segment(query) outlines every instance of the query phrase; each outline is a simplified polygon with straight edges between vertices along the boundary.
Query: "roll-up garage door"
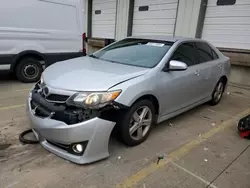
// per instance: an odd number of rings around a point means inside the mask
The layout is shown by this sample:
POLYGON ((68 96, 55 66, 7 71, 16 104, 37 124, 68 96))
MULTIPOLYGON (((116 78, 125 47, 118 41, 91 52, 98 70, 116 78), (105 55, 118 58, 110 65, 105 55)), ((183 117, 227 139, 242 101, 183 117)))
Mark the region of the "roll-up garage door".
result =
POLYGON ((93 0, 92 3, 92 37, 97 38, 103 38, 114 39, 115 35, 116 14, 116 0, 93 0))
POLYGON ((178 0, 135 0, 134 3, 133 25, 132 28, 132 35, 173 35, 175 26, 178 3, 178 0))
POLYGON ((208 0, 207 8, 203 27, 202 38, 209 41, 213 44, 218 47, 226 48, 245 49, 250 49, 250 0, 208 0))

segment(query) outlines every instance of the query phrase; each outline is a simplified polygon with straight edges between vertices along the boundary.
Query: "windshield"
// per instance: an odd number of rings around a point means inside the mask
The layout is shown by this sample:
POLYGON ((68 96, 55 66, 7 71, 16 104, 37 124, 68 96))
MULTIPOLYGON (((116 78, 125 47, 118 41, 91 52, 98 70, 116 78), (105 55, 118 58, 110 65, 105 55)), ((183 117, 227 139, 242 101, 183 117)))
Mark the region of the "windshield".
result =
POLYGON ((91 57, 115 63, 117 63, 129 65, 142 67, 151 68, 157 65, 163 57, 173 44, 173 42, 155 40, 141 39, 129 38, 120 41, 116 43, 112 44, 106 48, 94 53, 94 54, 90 55, 91 57))

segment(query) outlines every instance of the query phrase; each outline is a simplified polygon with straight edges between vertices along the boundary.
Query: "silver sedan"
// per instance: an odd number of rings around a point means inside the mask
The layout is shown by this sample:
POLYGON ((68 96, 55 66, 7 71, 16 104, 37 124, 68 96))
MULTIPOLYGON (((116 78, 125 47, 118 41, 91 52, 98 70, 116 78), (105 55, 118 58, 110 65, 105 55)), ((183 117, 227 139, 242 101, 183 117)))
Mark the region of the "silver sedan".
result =
POLYGON ((208 42, 196 39, 153 36, 147 37, 129 37, 114 43, 88 56, 55 63, 45 70, 40 81, 31 90, 28 101, 28 112, 33 131, 44 148, 70 161, 81 164, 93 162, 109 156, 108 145, 111 132, 115 128, 118 134, 118 138, 127 145, 134 146, 143 142, 149 135, 153 124, 161 122, 206 102, 215 105, 219 103, 227 85, 230 68, 229 58, 225 57, 222 53, 208 42))

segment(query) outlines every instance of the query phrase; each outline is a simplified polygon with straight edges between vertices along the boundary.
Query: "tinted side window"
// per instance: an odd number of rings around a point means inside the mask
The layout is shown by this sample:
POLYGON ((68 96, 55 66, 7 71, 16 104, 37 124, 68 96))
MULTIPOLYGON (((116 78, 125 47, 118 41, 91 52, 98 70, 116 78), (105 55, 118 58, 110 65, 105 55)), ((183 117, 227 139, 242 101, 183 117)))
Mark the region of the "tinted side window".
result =
POLYGON ((198 51, 197 63, 196 61, 197 65, 199 63, 201 63, 213 60, 212 50, 208 44, 200 42, 196 42, 196 46, 198 51))
POLYGON ((213 50, 212 51, 213 58, 214 60, 219 58, 217 53, 213 50))
POLYGON ((193 43, 185 43, 183 44, 182 44, 178 47, 174 53, 171 58, 171 60, 176 60, 181 61, 185 63, 189 66, 191 66, 195 64, 194 58, 195 54, 195 50, 194 45, 193 43))

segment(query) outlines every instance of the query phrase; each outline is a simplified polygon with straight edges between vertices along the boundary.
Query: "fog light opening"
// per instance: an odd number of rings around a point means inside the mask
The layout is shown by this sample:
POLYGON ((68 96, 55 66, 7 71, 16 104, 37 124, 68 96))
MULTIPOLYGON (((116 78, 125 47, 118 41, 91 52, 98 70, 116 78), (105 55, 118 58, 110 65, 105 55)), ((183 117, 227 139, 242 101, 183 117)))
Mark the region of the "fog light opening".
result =
POLYGON ((75 144, 72 146, 72 150, 76 153, 78 153, 78 154, 83 152, 83 148, 82 144, 75 144))

